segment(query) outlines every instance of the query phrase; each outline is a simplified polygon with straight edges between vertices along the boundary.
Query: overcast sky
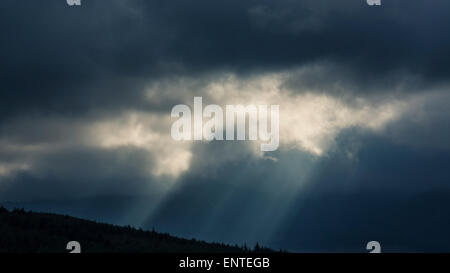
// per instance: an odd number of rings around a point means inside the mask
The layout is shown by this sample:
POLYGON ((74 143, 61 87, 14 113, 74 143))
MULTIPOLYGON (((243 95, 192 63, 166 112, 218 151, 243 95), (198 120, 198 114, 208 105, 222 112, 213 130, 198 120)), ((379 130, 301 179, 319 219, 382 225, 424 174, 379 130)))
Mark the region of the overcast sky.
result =
POLYGON ((300 251, 364 251, 367 241, 379 240, 385 250, 450 251, 450 219, 450 91, 450 2, 446 0, 382 0, 382 6, 368 6, 365 0, 332 1, 328 0, 198 0, 194 1, 116 0, 82 0, 81 7, 69 7, 64 0, 33 1, 19 0, 1 0, 0 8, 0 202, 47 202, 47 210, 61 212, 61 202, 77 202, 88 207, 87 212, 63 211, 77 215, 119 223, 148 227, 182 236, 230 243, 259 242, 271 247, 300 251), (274 152, 261 153, 258 145, 250 141, 176 142, 170 136, 172 107, 178 104, 193 105, 193 96, 203 96, 203 104, 280 104, 280 148, 274 152), (98 207, 110 207, 108 218, 98 207))

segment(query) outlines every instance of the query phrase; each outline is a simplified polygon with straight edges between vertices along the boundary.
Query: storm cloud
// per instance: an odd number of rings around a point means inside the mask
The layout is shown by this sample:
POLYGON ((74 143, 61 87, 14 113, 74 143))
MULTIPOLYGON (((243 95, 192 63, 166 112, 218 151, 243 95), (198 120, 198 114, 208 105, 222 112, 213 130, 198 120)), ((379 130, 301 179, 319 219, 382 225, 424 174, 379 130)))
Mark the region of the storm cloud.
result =
POLYGON ((381 7, 368 6, 365 0, 332 1, 294 0, 210 1, 83 0, 81 7, 69 7, 64 0, 34 1, 3 0, 0 4, 0 202, 21 202, 30 208, 61 212, 117 223, 157 228, 181 236, 236 243, 259 241, 270 246, 300 251, 364 251, 364 242, 382 238, 391 250, 426 251, 448 251, 450 238, 443 230, 449 225, 444 215, 450 208, 447 196, 449 191, 450 81, 450 5, 449 1, 399 0, 384 1, 381 7), (176 142, 170 136, 170 111, 175 104, 192 105, 194 96, 202 96, 206 104, 280 104, 280 149, 272 153, 260 153, 253 142, 176 142))

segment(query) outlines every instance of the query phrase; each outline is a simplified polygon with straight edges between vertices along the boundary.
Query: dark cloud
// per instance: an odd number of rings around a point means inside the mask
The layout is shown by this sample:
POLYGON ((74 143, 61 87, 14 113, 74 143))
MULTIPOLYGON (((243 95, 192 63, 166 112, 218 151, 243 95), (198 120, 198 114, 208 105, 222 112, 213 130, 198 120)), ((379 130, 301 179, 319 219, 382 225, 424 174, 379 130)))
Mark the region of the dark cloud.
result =
MULTIPOLYGON (((370 7, 362 0, 322 4, 315 1, 198 1, 194 4, 190 1, 110 1, 106 4, 97 0, 86 1, 81 8, 69 8, 64 1, 29 2, 2 1, 0 27, 3 42, 0 49, 2 86, 0 109, 2 116, 30 111, 78 113, 100 108, 143 107, 142 90, 147 82, 154 78, 169 74, 195 74, 214 71, 231 70, 241 74, 284 69, 322 62, 330 63, 338 68, 320 75, 325 85, 318 86, 322 91, 342 82, 357 86, 352 89, 362 92, 387 89, 372 86, 397 86, 409 73, 417 78, 412 83, 433 84, 446 81, 449 71, 449 60, 445 50, 449 47, 450 37, 445 27, 449 24, 449 2, 444 0, 434 1, 432 5, 421 0, 409 1, 388 1, 380 8, 370 7)), ((317 80, 302 85, 317 87, 317 80)))
MULTIPOLYGON (((65 0, 39 1, 2 0, 0 4, 0 85, 0 201, 60 200, 49 205, 28 204, 30 208, 39 208, 118 223, 151 226, 183 236, 226 242, 261 242, 270 246, 298 250, 334 251, 363 249, 368 240, 381 240, 389 249, 448 251, 450 238, 445 233, 449 226, 446 216, 450 209, 448 201, 449 162, 448 143, 450 117, 446 95, 450 71, 449 46, 450 2, 442 0, 383 1, 382 7, 369 7, 364 0, 334 1, 295 0, 159 1, 83 0, 82 7, 67 7, 65 0), (367 104, 390 100, 394 97, 410 105, 405 114, 378 132, 350 128, 339 135, 333 148, 322 156, 314 156, 306 152, 287 148, 264 158, 255 155, 247 142, 194 144, 189 169, 178 178, 157 177, 153 172, 157 161, 167 152, 174 161, 180 157, 178 150, 163 150, 171 144, 157 142, 144 148, 128 143, 107 148, 94 141, 90 125, 98 121, 117 122, 98 136, 119 135, 121 113, 137 111, 168 114, 172 106, 192 97, 198 89, 203 93, 208 83, 229 73, 240 79, 272 72, 287 74, 281 87, 294 93, 307 91, 324 93, 344 99, 368 98, 367 104), (417 95, 422 104, 415 105, 410 93, 417 95), (154 96, 146 99, 148 89, 155 91, 154 96), (14 169, 13 175, 3 175, 9 168, 14 169)), ((153 133, 169 132, 165 125, 149 123, 153 133)))
POLYGON ((449 189, 450 176, 446 170, 449 166, 450 158, 448 151, 441 149, 417 149, 404 144, 397 143, 393 139, 360 132, 356 129, 343 131, 337 139, 338 149, 329 156, 322 159, 313 178, 311 178, 311 184, 315 186, 315 191, 341 192, 352 191, 360 191, 374 192, 381 191, 394 193, 398 192, 403 194, 412 193, 441 189, 449 189))
POLYGON ((74 147, 45 151, 34 155, 29 153, 26 160, 34 167, 30 170, 23 170, 14 175, 1 179, 2 183, 0 187, 0 199, 4 201, 64 200, 78 199, 95 195, 135 195, 155 193, 165 189, 162 185, 160 180, 152 180, 150 173, 153 163, 152 155, 144 150, 131 147, 112 149, 101 149, 90 147, 74 147))
POLYGON ((351 193, 310 195, 304 198, 302 202, 294 205, 286 220, 270 244, 302 252, 367 252, 366 247, 367 242, 374 240, 380 242, 383 252, 448 252, 450 241, 448 234, 449 223, 446 219, 446 215, 450 212, 449 191, 433 191, 406 196, 400 193, 358 191, 351 193))

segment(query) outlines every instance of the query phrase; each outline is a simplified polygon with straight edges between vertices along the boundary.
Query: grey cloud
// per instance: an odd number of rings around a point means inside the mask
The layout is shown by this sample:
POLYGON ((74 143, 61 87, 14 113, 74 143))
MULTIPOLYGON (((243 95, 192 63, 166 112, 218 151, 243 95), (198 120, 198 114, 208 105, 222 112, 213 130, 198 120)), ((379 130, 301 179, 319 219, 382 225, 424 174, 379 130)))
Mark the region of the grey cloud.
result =
POLYGON ((57 200, 76 199, 99 195, 135 195, 155 193, 165 189, 164 184, 161 180, 153 177, 149 174, 153 164, 152 155, 145 151, 131 147, 104 150, 90 147, 75 147, 49 151, 31 155, 32 169, 24 171, 20 171, 13 175, 1 178, 0 199, 4 201, 57 200))
MULTIPOLYGON (((434 1, 430 5, 421 0, 409 1, 406 5, 401 1, 389 1, 379 9, 373 9, 360 0, 325 4, 314 1, 197 1, 195 5, 188 1, 109 1, 107 5, 103 1, 91 0, 78 9, 71 9, 62 1, 30 2, 2 1, 0 29, 3 41, 0 51, 2 62, 1 70, 3 89, 0 99, 2 117, 33 111, 49 113, 56 112, 71 115, 78 114, 94 109, 112 109, 132 107, 153 107, 142 100, 142 90, 149 81, 167 74, 194 75, 214 71, 233 71, 242 75, 298 67, 319 62, 327 62, 348 73, 339 73, 339 78, 326 76, 332 72, 324 74, 321 81, 326 83, 322 90, 344 81, 357 86, 354 90, 364 94, 368 86, 378 82, 384 87, 404 81, 402 74, 417 76, 421 83, 427 85, 445 82, 449 71, 447 53, 450 37, 444 26, 448 25, 450 7, 447 1, 434 1)), ((377 88, 385 92, 386 88, 377 88)))
MULTIPOLYGON (((194 95, 193 90, 204 90, 205 84, 229 72, 242 80, 266 73, 288 72, 289 76, 282 87, 294 92, 308 91, 325 93, 342 98, 369 97, 369 101, 397 99, 421 92, 446 94, 450 69, 449 49, 450 2, 443 0, 384 1, 381 8, 368 7, 363 0, 323 2, 282 0, 220 1, 120 1, 84 0, 81 9, 69 8, 64 1, 27 1, 5 0, 0 2, 0 80, 0 163, 20 164, 14 176, 0 177, 0 200, 72 199, 105 195, 145 195, 165 198, 151 214, 146 210, 135 219, 137 225, 143 219, 146 227, 156 226, 176 234, 214 240, 240 242, 262 239, 271 245, 296 249, 308 248, 332 236, 341 236, 329 249, 337 249, 357 227, 364 231, 368 213, 374 216, 376 225, 365 234, 359 233, 351 243, 351 248, 374 234, 391 206, 399 209, 387 222, 409 209, 403 204, 414 201, 414 211, 403 219, 416 227, 396 244, 408 246, 406 239, 420 235, 420 228, 431 229, 431 225, 409 220, 418 218, 447 228, 446 221, 425 216, 441 207, 442 216, 449 210, 445 194, 421 211, 421 204, 448 190, 448 126, 450 118, 445 96, 425 102, 425 107, 410 109, 407 115, 393 124, 380 136, 350 128, 337 138, 337 148, 321 159, 296 150, 276 152, 277 161, 255 157, 246 143, 213 143, 193 145, 191 168, 174 182, 150 174, 160 153, 128 146, 101 148, 83 140, 85 126, 99 120, 108 120, 128 111, 170 113, 170 107, 194 95), (29 170, 21 168, 23 161, 32 163, 29 170), (358 205, 366 202, 373 204, 358 211, 358 205), (148 90, 155 91, 155 97, 148 98, 148 90), (376 200, 387 200, 388 204, 376 204, 376 200), (428 196, 420 195, 426 191, 433 192, 428 196), (402 200, 395 200, 398 193, 402 200)), ((380 225, 388 241, 396 235, 389 228, 403 231, 406 227, 398 220, 392 226, 380 225)), ((412 249, 428 246, 424 240, 415 239, 412 249)), ((437 242, 428 249, 446 249, 437 242)), ((164 130, 163 125, 155 125, 155 130, 164 130)), ((147 202, 140 200, 138 211, 147 202)))

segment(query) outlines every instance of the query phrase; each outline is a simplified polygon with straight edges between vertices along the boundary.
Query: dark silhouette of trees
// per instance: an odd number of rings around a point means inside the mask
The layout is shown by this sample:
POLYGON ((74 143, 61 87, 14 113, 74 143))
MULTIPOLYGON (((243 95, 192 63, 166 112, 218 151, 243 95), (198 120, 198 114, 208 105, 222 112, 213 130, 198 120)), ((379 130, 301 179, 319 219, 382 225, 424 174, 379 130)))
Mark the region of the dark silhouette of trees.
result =
POLYGON ((130 226, 124 227, 98 223, 63 215, 29 212, 22 209, 15 209, 11 212, 0 206, 0 252, 69 252, 66 248, 66 244, 70 241, 79 241, 82 247, 82 252, 130 252, 134 253, 145 252, 210 253, 266 252, 271 250, 256 245, 252 252, 246 245, 242 247, 226 245, 222 243, 208 243, 194 239, 188 240, 175 237, 168 234, 156 232, 153 227, 151 231, 134 228, 130 226))

